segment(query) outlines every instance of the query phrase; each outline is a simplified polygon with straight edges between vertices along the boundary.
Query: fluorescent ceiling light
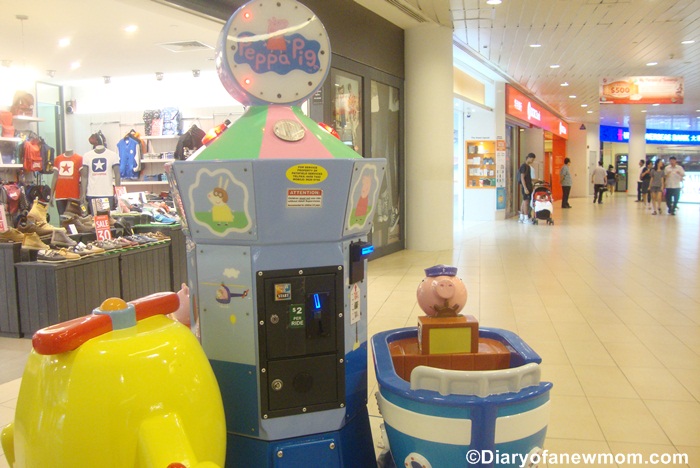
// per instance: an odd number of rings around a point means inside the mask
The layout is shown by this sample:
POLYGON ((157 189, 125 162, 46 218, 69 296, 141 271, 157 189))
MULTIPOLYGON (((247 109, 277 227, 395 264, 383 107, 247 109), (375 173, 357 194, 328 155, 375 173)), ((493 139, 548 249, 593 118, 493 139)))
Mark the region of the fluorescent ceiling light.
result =
POLYGON ((588 107, 588 104, 581 104, 581 107, 584 108, 588 107))
POLYGON ((560 86, 564 87, 569 86, 568 82, 563 82, 565 83, 561 83, 560 86))
POLYGON ((695 43, 695 40, 685 40, 680 43, 686 45, 695 43))
POLYGON ((497 5, 502 3, 502 0, 487 0, 486 3, 490 5, 497 5))
POLYGON ((560 65, 556 64, 553 64, 549 66, 551 69, 555 69, 560 68, 560 65))
POLYGON ((587 113, 590 114, 594 112, 592 110, 588 110, 587 113))
POLYGON ((574 95, 569 95, 568 97, 572 99, 574 99, 578 96, 574 95))
POLYGON ((541 47, 541 44, 530 44, 530 47, 533 48, 537 48, 541 47))
POLYGON ((647 66, 654 66, 658 64, 658 62, 650 62, 645 65, 647 66))

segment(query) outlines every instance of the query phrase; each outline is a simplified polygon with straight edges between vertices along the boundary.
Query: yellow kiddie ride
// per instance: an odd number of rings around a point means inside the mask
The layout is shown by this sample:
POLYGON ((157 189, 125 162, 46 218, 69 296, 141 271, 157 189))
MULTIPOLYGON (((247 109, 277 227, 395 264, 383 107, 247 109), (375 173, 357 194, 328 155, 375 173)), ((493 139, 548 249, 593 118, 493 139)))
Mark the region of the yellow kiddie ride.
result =
POLYGON ((195 337, 187 327, 164 316, 178 309, 179 300, 175 293, 164 293, 146 297, 128 304, 120 299, 108 299, 90 315, 40 330, 33 338, 33 347, 23 377, 17 404, 15 421, 2 431, 2 443, 5 455, 11 467, 95 468, 126 467, 182 468, 186 467, 211 468, 224 465, 226 438, 224 412, 218 385, 207 359, 195 337))

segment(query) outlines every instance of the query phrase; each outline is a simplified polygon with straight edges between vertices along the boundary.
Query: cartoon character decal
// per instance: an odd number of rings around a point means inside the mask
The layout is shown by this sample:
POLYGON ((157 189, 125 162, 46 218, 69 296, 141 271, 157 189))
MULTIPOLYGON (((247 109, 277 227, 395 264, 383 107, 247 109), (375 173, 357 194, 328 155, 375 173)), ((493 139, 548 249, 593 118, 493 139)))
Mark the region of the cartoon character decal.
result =
POLYGON ((223 176, 219 178, 219 185, 206 195, 212 205, 211 212, 211 216, 212 220, 217 226, 228 225, 232 224, 234 220, 234 216, 230 208, 227 204, 229 198, 226 189, 228 187, 230 180, 223 181, 223 176))
POLYGON ((364 228, 373 213, 374 209, 373 203, 376 203, 376 197, 379 187, 378 166, 371 164, 364 164, 359 173, 354 175, 352 185, 351 194, 349 202, 350 206, 349 215, 346 224, 346 229, 360 229, 364 228))
POLYGON ((212 171, 203 167, 197 173, 195 181, 189 188, 189 205, 192 212, 190 221, 208 229, 212 234, 218 237, 223 237, 232 232, 239 233, 246 233, 251 229, 253 224, 249 209, 250 205, 250 195, 249 188, 242 182, 228 169, 219 169, 212 171))

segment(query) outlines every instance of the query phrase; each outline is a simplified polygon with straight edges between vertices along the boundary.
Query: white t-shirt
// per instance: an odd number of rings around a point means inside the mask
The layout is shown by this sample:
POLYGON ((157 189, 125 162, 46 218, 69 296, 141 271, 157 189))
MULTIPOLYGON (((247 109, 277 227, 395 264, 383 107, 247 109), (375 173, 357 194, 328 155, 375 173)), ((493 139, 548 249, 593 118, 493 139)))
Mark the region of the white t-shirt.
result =
POLYGON ((683 179, 685 174, 684 170, 681 166, 677 165, 674 167, 669 164, 669 165, 665 167, 665 184, 666 188, 681 188, 681 182, 683 179))
POLYGON ((88 177, 87 196, 92 197, 109 197, 113 196, 114 175, 113 166, 119 166, 119 157, 115 152, 106 148, 100 153, 93 150, 86 153, 83 157, 83 165, 88 168, 88 177))

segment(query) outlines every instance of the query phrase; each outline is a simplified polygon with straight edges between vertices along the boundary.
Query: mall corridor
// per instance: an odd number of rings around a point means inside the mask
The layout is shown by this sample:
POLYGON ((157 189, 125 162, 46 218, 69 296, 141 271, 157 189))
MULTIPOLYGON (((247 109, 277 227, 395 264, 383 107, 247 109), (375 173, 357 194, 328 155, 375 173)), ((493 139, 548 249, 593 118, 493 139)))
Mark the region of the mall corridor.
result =
MULTIPOLYGON (((691 466, 700 467, 700 270, 699 252, 700 205, 681 205, 677 216, 654 216, 631 198, 621 194, 605 198, 603 205, 592 204, 590 199, 572 198, 570 210, 555 209, 555 225, 522 225, 514 218, 505 221, 470 223, 459 228, 455 234, 454 250, 441 252, 403 251, 369 263, 369 333, 416 324, 419 312, 414 293, 426 267, 439 263, 457 265, 470 294, 465 312, 477 316, 481 325, 509 329, 521 335, 543 358, 543 378, 553 382, 551 416, 545 448, 554 453, 688 454, 691 466)), ((12 419, 28 340, 0 339, 0 360, 3 370, 0 388, 0 427, 12 419)), ((380 423, 375 397, 376 385, 370 360, 369 403, 374 434, 380 423)), ((8 464, 0 457, 0 468, 8 464)))

